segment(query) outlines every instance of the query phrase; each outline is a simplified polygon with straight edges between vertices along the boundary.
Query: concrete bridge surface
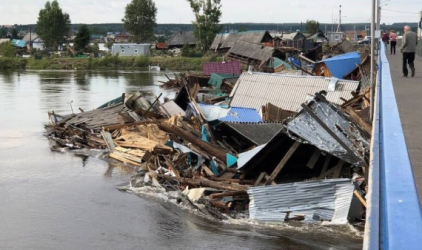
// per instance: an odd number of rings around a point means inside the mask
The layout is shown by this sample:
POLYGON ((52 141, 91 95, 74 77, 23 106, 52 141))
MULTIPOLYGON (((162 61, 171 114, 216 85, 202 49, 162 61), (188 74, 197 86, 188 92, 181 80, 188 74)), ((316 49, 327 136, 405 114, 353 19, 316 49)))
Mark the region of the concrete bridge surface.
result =
POLYGON ((422 60, 416 56, 415 63, 416 75, 412 79, 409 68, 409 75, 407 78, 403 77, 402 68, 402 55, 398 50, 396 55, 387 55, 390 64, 391 74, 394 88, 398 105, 406 142, 412 167, 419 195, 419 200, 422 201, 422 60))

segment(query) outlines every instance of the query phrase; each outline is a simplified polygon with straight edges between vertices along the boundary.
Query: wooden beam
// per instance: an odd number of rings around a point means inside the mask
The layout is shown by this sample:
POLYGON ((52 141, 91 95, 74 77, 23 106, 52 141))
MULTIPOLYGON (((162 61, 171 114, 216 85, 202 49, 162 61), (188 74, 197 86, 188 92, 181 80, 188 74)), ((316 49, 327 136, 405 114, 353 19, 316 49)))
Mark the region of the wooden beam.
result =
POLYGON ((369 135, 373 134, 372 133, 372 126, 364 120, 361 116, 356 113, 354 109, 349 106, 344 110, 351 116, 351 118, 369 135))
POLYGON ((257 179, 254 185, 254 186, 258 186, 261 182, 263 179, 266 174, 267 176, 266 172, 261 172, 261 173, 257 179))
POLYGON ((268 185, 272 183, 281 171, 285 165, 297 149, 301 143, 297 141, 295 141, 295 142, 292 146, 284 156, 283 158, 274 170, 265 184, 268 185))
POLYGON ((311 169, 313 169, 320 156, 320 154, 321 154, 319 149, 317 148, 316 147, 311 157, 306 166, 310 168, 311 169))
POLYGON ((365 208, 367 207, 367 205, 366 201, 360 194, 357 190, 354 190, 354 193, 355 195, 360 201, 365 208))
POLYGON ((231 192, 215 193, 210 195, 211 200, 212 199, 216 199, 225 197, 229 196, 233 196, 244 195, 248 193, 244 191, 231 191, 231 192))
POLYGON ((331 155, 328 154, 325 160, 322 170, 320 175, 321 175, 327 171, 331 158, 331 155))

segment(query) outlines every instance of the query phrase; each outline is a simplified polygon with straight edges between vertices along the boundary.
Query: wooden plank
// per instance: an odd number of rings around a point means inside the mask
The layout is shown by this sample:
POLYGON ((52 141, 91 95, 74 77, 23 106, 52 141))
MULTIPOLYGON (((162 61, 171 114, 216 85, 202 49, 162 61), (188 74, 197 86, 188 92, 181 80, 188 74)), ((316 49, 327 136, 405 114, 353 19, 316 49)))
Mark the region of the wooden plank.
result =
POLYGON ((339 178, 341 173, 341 171, 343 167, 344 162, 341 160, 339 160, 338 164, 335 166, 336 170, 334 172, 333 178, 339 178))
POLYGON ((210 198, 213 199, 224 198, 222 197, 232 196, 245 195, 248 193, 244 191, 230 191, 232 192, 215 193, 210 195, 210 198))
POLYGON ((311 169, 313 169, 320 156, 320 154, 321 154, 319 149, 317 148, 316 147, 311 157, 306 166, 310 168, 311 169))
POLYGON ((283 158, 274 170, 266 182, 266 185, 268 185, 272 183, 281 171, 285 165, 297 149, 300 145, 301 143, 297 141, 295 141, 295 142, 292 146, 284 156, 283 158))
POLYGON ((257 179, 254 185, 254 186, 258 186, 261 182, 266 174, 266 172, 261 172, 261 173, 257 179))
POLYGON ((367 205, 366 201, 360 194, 357 190, 354 190, 354 193, 355 195, 360 201, 365 208, 367 207, 367 205))
POLYGON ((351 117, 364 131, 370 135, 372 134, 372 126, 364 120, 361 116, 356 113, 354 109, 349 106, 347 108, 346 106, 346 111, 351 117))
POLYGON ((325 160, 322 170, 320 175, 321 175, 327 171, 331 158, 331 155, 328 154, 325 160))

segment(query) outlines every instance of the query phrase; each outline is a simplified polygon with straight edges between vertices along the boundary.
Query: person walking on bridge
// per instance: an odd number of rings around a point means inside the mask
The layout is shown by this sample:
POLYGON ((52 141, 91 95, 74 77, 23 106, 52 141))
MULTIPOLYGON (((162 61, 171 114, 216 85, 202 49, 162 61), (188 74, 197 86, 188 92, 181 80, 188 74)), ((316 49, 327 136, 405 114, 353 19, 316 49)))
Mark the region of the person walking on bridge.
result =
POLYGON ((411 76, 414 77, 415 75, 415 69, 414 65, 415 55, 417 43, 417 35, 412 31, 411 30, 410 26, 405 25, 404 30, 404 34, 402 40, 401 51, 403 54, 403 76, 406 77, 408 76, 408 72, 407 65, 408 63, 411 70, 411 76))
POLYGON ((397 35, 394 30, 391 30, 390 33, 390 37, 389 35, 390 41, 390 54, 394 54, 395 56, 396 52, 397 36, 397 35))

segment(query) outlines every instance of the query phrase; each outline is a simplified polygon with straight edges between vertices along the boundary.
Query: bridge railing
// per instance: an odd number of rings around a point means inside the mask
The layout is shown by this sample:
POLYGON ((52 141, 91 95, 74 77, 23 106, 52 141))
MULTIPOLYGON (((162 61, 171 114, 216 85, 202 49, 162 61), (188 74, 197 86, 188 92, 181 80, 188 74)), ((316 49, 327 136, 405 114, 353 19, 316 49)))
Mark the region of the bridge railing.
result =
POLYGON ((364 249, 422 249, 422 219, 421 208, 411 165, 407 149, 394 91, 390 68, 385 52, 385 46, 379 46, 378 71, 374 111, 374 115, 369 176, 369 191, 367 198, 368 205, 364 244, 364 249))

